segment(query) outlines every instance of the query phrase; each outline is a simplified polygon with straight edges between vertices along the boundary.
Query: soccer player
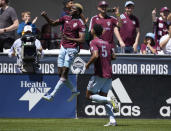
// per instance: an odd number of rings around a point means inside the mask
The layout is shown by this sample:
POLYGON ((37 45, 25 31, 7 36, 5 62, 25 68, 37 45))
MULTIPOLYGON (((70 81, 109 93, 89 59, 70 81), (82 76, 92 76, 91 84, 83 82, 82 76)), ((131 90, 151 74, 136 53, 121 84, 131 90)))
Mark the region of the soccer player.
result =
POLYGON ((70 15, 66 15, 54 21, 55 20, 50 20, 47 16, 46 12, 42 12, 42 16, 52 25, 57 25, 64 24, 63 36, 61 44, 62 44, 60 50, 58 57, 58 71, 60 78, 54 89, 50 95, 47 95, 43 97, 47 100, 52 100, 56 93, 65 83, 67 87, 71 89, 72 93, 71 97, 67 100, 70 101, 76 96, 80 94, 80 92, 77 92, 77 90, 71 83, 68 78, 68 74, 70 66, 77 54, 78 54, 79 50, 78 48, 80 43, 83 43, 85 38, 85 26, 83 22, 80 18, 80 14, 82 13, 83 9, 82 5, 78 4, 74 5, 73 5, 71 9, 70 15))
POLYGON ((113 110, 112 112, 113 108, 117 113, 119 109, 116 99, 113 97, 107 97, 107 93, 111 87, 112 78, 111 80, 112 72, 111 60, 116 58, 115 57, 113 45, 108 42, 101 39, 100 38, 101 34, 102 36, 103 29, 101 25, 97 24, 96 23, 91 31, 91 32, 93 39, 90 43, 90 48, 92 56, 86 65, 86 69, 88 69, 91 64, 94 63, 94 70, 95 74, 93 75, 89 81, 87 88, 86 97, 89 99, 98 103, 104 103, 105 105, 106 111, 109 116, 110 122, 103 126, 116 126, 116 121, 114 117, 113 110))
POLYGON ((115 12, 114 12, 117 17, 117 20, 116 18, 112 16, 108 16, 107 14, 107 10, 108 4, 106 1, 100 1, 97 8, 99 12, 99 14, 92 17, 90 23, 89 27, 89 31, 91 31, 93 28, 94 24, 99 24, 103 27, 104 31, 101 37, 104 40, 109 42, 109 43, 114 45, 114 39, 113 41, 114 33, 118 40, 118 35, 119 33, 117 29, 116 29, 118 25, 120 27, 122 24, 122 22, 120 18, 119 8, 115 8, 115 12))

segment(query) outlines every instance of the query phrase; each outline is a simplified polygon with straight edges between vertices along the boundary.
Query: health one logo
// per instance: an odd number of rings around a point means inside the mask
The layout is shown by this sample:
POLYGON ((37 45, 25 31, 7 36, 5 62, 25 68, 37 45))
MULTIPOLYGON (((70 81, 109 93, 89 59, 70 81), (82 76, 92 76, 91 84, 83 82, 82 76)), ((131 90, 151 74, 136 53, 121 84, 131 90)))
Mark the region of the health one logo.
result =
MULTIPOLYGON (((111 90, 109 91, 108 96, 108 97, 115 96, 120 101, 119 104, 119 112, 115 113, 114 112, 115 116, 132 116, 137 117, 141 115, 140 107, 135 105, 133 105, 133 103, 131 99, 128 94, 119 78, 118 78, 112 81, 112 87, 113 91, 111 90), (114 91, 116 93, 117 97, 114 95, 114 91)), ((96 115, 101 116, 105 116, 106 114, 105 107, 102 105, 97 106, 97 107, 94 105, 87 105, 85 108, 85 113, 90 116, 94 116, 96 115)))
POLYGON ((72 65, 71 66, 71 70, 73 74, 84 74, 85 72, 85 67, 86 63, 84 62, 85 61, 80 58, 80 57, 76 57, 72 65))
MULTIPOLYGON (((162 117, 170 117, 171 115, 171 106, 163 106, 161 107, 159 112, 162 117)), ((171 105, 171 98, 168 98, 166 101, 167 104, 171 105)))
POLYGON ((22 88, 28 88, 28 89, 24 95, 18 100, 23 101, 29 101, 29 111, 31 111, 33 107, 35 107, 42 98, 51 88, 49 86, 48 88, 46 83, 42 81, 43 82, 35 82, 21 81, 20 86, 22 88))

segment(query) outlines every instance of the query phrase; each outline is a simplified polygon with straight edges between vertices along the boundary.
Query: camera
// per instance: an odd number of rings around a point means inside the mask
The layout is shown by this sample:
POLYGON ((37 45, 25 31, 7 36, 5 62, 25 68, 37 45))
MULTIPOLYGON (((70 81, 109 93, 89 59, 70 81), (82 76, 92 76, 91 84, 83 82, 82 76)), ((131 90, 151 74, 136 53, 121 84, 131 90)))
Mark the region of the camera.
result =
POLYGON ((30 34, 26 34, 21 37, 22 44, 21 45, 21 55, 22 63, 22 67, 26 69, 24 70, 27 70, 27 68, 32 69, 31 71, 30 70, 26 72, 34 72, 35 72, 35 69, 36 71, 39 67, 38 62, 39 64, 38 53, 38 49, 37 51, 35 43, 36 39, 36 38, 33 34, 29 33, 30 34))
POLYGON ((116 11, 117 10, 113 8, 109 8, 108 7, 107 12, 112 13, 116 11))

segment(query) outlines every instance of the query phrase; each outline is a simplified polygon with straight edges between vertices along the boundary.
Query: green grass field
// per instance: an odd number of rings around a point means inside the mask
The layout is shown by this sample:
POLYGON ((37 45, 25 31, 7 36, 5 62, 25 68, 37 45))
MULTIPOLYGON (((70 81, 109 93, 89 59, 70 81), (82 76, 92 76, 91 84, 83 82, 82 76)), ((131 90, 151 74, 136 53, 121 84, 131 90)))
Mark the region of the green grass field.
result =
POLYGON ((102 126, 108 122, 108 119, 0 119, 0 131, 171 131, 171 120, 157 119, 117 119, 118 126, 114 127, 104 127, 102 126))

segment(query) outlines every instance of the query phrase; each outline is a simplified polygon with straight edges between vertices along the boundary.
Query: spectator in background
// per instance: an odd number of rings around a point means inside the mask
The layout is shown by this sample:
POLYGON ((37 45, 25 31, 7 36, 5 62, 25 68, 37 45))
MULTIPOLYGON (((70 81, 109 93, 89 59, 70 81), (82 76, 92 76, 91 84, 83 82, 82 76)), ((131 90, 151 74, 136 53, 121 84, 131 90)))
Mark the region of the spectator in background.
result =
POLYGON ((117 40, 119 40, 119 45, 123 50, 123 52, 118 51, 121 53, 136 53, 137 51, 138 44, 140 35, 140 29, 139 22, 138 18, 134 15, 133 16, 133 11, 135 6, 134 2, 130 1, 127 1, 125 4, 125 13, 121 14, 120 17, 122 21, 122 25, 119 29, 120 36, 118 37, 121 37, 117 40))
POLYGON ((13 8, 8 5, 9 1, 10 0, 0 0, 0 52, 3 52, 3 48, 9 49, 12 45, 15 40, 15 31, 13 30, 16 30, 19 24, 16 12, 13 8))
POLYGON ((99 12, 100 13, 92 17, 90 22, 89 29, 89 33, 92 30, 94 25, 96 24, 100 24, 103 28, 104 29, 103 33, 101 37, 103 40, 107 41, 111 44, 115 45, 114 42, 113 38, 114 36, 114 32, 115 34, 115 35, 118 39, 117 35, 119 34, 116 32, 115 31, 118 25, 120 27, 122 25, 121 22, 119 10, 119 8, 115 8, 114 12, 117 17, 117 19, 112 16, 108 16, 107 14, 107 10, 108 4, 106 1, 100 1, 98 5, 97 9, 99 12))
POLYGON ((156 54, 157 53, 156 50, 155 39, 155 35, 152 33, 147 33, 145 37, 144 43, 142 44, 141 45, 141 53, 144 54, 156 54))
POLYGON ((160 11, 160 15, 161 16, 157 17, 156 16, 157 13, 156 8, 152 11, 152 16, 153 26, 153 30, 155 31, 153 31, 155 35, 155 40, 157 48, 157 50, 160 50, 160 46, 159 44, 160 38, 168 33, 167 30, 167 25, 171 22, 169 19, 168 21, 168 16, 170 11, 168 7, 163 7, 163 9, 162 7, 160 11))
POLYGON ((168 32, 169 33, 161 37, 160 42, 160 46, 163 50, 164 54, 171 54, 171 23, 167 26, 168 32))
POLYGON ((32 28, 32 32, 35 36, 36 34, 36 27, 34 23, 36 22, 38 17, 35 17, 33 21, 31 23, 31 12, 27 11, 23 12, 22 11, 21 15, 23 22, 19 24, 18 31, 17 29, 17 34, 21 36, 24 34, 23 30, 26 25, 30 25, 32 28))
POLYGON ((69 13, 71 10, 71 8, 74 2, 74 0, 63 0, 63 4, 64 6, 63 11, 61 15, 61 17, 66 16, 64 15, 69 15, 69 13))

